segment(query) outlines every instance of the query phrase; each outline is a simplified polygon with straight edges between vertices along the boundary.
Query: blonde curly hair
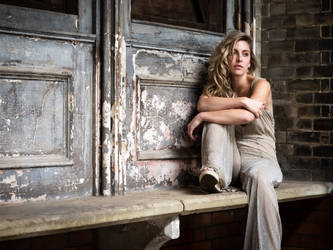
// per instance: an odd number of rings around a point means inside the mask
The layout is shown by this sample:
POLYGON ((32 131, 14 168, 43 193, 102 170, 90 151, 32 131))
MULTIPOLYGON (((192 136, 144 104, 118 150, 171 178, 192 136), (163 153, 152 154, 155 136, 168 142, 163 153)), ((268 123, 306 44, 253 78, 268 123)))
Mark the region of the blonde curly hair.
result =
POLYGON ((234 93, 231 84, 230 78, 230 74, 228 62, 228 57, 233 55, 233 49, 235 45, 238 41, 244 41, 248 43, 250 48, 251 55, 250 62, 250 67, 248 73, 251 74, 255 71, 258 65, 256 58, 253 52, 252 45, 252 38, 247 34, 243 32, 237 31, 232 31, 226 36, 216 48, 213 53, 210 59, 210 64, 208 68, 208 81, 203 90, 203 94, 208 96, 227 97, 232 97, 234 93))

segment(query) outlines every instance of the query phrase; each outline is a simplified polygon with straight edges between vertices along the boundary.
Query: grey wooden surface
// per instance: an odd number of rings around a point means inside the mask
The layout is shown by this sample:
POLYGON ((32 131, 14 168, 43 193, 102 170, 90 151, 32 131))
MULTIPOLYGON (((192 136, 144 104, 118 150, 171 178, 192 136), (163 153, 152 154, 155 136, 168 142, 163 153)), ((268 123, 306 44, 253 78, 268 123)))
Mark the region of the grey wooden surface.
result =
POLYGON ((0 12, 0 25, 2 29, 0 33, 0 186, 0 203, 56 199, 73 197, 88 196, 92 194, 93 180, 93 132, 95 128, 93 123, 94 63, 94 47, 95 39, 92 29, 93 22, 91 13, 92 9, 86 2, 82 1, 80 16, 70 15, 55 12, 1 5, 0 12), (84 14, 84 8, 89 8, 88 14, 84 14), (82 26, 77 27, 82 21, 82 26))

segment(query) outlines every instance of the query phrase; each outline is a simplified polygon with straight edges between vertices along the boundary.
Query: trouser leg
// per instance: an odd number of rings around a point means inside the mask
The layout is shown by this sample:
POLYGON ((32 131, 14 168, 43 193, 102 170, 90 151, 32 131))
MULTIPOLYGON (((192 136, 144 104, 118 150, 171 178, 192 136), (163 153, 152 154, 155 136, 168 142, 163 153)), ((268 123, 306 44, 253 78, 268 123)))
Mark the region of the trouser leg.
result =
POLYGON ((235 138, 234 126, 230 125, 223 125, 212 123, 206 123, 203 128, 201 150, 202 158, 202 169, 209 168, 214 169, 218 175, 220 180, 221 188, 225 187, 229 185, 233 179, 237 179, 239 175, 240 163, 240 159, 236 143, 235 138))
POLYGON ((242 158, 242 164, 240 176, 241 177, 242 185, 248 196, 248 214, 244 246, 244 250, 252 250, 256 249, 265 250, 277 250, 281 249, 282 228, 281 223, 276 193, 273 186, 278 186, 282 181, 282 174, 278 163, 272 160, 261 158, 249 161, 242 158))

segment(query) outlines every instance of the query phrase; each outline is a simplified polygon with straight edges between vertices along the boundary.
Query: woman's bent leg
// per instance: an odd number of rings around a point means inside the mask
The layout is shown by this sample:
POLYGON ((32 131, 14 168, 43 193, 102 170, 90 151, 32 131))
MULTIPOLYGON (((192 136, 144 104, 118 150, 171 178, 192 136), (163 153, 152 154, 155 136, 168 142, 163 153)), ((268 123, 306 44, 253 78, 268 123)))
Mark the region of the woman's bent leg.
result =
POLYGON ((206 123, 203 130, 202 137, 201 153, 202 157, 202 173, 200 176, 200 184, 202 189, 208 192, 221 191, 221 188, 227 187, 231 182, 233 178, 237 178, 239 173, 240 163, 239 161, 234 164, 235 159, 239 159, 238 151, 235 140, 234 131, 234 126, 230 125, 223 125, 212 123, 206 123), (217 187, 210 187, 214 184, 214 180, 216 180, 217 187), (215 176, 213 176, 215 172, 215 176))
POLYGON ((242 157, 241 177, 242 185, 248 196, 248 214, 244 247, 245 250, 252 250, 256 249, 265 250, 277 250, 281 249, 282 228, 281 223, 276 193, 273 186, 278 186, 282 181, 282 174, 279 166, 277 162, 271 159, 259 158, 248 160, 244 160, 242 157))

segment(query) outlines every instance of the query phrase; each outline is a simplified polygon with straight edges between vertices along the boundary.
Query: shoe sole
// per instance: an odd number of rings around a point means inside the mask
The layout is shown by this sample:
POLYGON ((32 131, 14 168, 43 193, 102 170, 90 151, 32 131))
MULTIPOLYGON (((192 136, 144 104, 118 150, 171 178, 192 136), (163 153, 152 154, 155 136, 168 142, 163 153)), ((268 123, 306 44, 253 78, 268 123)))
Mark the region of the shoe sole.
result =
POLYGON ((218 187, 219 179, 218 174, 213 171, 209 170, 205 170, 200 174, 199 181, 201 190, 208 193, 216 193, 221 192, 220 188, 218 187))

